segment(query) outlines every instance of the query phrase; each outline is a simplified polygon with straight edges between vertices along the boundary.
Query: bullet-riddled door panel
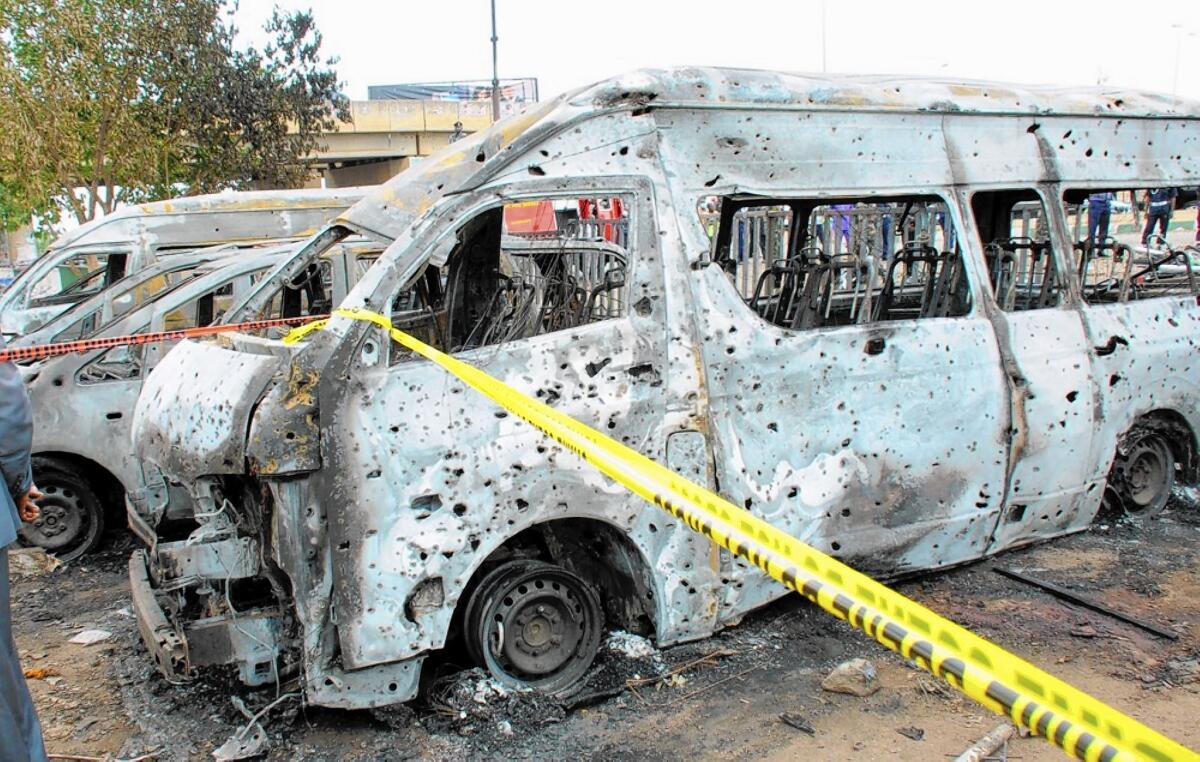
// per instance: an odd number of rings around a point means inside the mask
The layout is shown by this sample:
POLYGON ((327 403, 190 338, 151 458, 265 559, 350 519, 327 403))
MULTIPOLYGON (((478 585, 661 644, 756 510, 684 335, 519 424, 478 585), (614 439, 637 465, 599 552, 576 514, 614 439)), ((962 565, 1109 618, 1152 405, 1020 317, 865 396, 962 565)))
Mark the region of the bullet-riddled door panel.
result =
MULTIPOLYGON (((698 317, 710 397, 717 477, 722 493, 778 527, 869 572, 889 574, 950 564, 982 554, 998 509, 1004 474, 1005 398, 993 328, 977 311, 951 210, 939 196, 921 196, 754 200, 716 199, 726 233, 714 232, 714 261, 697 274, 698 317), (768 217, 772 224, 756 224, 756 217, 768 217)), ((773 587, 756 584, 757 572, 739 566, 726 606, 744 611, 778 594, 773 587)), ((712 199, 700 211, 713 211, 712 199)))

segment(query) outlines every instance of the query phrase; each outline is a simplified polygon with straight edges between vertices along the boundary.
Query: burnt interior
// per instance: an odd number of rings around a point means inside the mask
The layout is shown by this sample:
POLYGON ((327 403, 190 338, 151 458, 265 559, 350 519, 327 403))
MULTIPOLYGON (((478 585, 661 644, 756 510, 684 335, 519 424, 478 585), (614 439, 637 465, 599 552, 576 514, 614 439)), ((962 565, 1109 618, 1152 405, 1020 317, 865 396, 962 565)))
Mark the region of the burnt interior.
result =
MULTIPOLYGON (((618 237, 594 225, 574 224, 568 219, 551 232, 534 236, 505 234, 502 207, 483 212, 461 228, 444 266, 429 264, 392 299, 391 308, 394 326, 443 351, 457 352, 576 327, 623 315, 629 259, 623 244, 624 234, 618 237)), ((627 230, 627 220, 606 222, 609 228, 627 230)), ((398 348, 393 360, 407 359, 410 355, 398 348)))
POLYGON ((778 326, 799 330, 909 319, 962 316, 970 311, 971 301, 958 238, 944 201, 932 194, 882 197, 800 198, 727 197, 721 200, 712 258, 725 270, 749 306, 762 318, 778 326))

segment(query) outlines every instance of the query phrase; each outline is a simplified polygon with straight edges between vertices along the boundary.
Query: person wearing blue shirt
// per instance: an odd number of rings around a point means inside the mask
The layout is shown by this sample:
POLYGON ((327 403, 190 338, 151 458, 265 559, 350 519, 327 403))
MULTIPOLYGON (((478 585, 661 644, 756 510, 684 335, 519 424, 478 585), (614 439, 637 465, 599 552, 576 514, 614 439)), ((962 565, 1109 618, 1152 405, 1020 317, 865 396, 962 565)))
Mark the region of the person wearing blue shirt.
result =
POLYGON ((1092 193, 1088 197, 1088 232, 1087 247, 1090 252, 1094 252, 1094 256, 1101 257, 1107 256, 1102 247, 1108 236, 1111 217, 1111 211, 1114 194, 1111 192, 1092 193))
POLYGON ((1141 240, 1142 244, 1146 245, 1156 225, 1160 228, 1160 237, 1166 239, 1175 199, 1177 192, 1175 188, 1159 188, 1147 190, 1145 198, 1147 205, 1147 219, 1141 240))
MULTIPOLYGON (((19 523, 35 521, 40 513, 34 500, 42 496, 33 485, 31 466, 32 412, 24 383, 16 367, 10 362, 0 363, 0 473, 3 477, 5 489, 0 490, 0 760, 7 762, 42 762, 47 759, 40 725, 19 661, 17 648, 13 636, 8 571, 8 547, 16 540, 19 523)), ((5 347, 0 337, 0 351, 5 347)))

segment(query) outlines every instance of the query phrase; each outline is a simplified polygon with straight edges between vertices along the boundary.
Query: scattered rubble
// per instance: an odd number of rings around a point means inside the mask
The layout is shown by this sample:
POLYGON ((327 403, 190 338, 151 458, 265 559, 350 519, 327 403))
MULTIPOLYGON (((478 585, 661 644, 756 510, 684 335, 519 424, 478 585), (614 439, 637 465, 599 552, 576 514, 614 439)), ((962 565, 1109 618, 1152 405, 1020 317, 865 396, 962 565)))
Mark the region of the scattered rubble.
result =
POLYGON ((921 741, 924 737, 925 733, 924 729, 913 726, 908 726, 906 727, 901 727, 896 729, 896 732, 901 735, 915 741, 921 741))
POLYGON ((881 688, 876 668, 871 662, 861 658, 855 658, 840 664, 822 681, 821 688, 827 691, 863 697, 870 696, 881 688))
POLYGON ((46 553, 43 548, 30 547, 28 548, 14 548, 9 550, 9 570, 11 575, 17 578, 26 578, 45 575, 60 568, 64 565, 55 557, 46 553))
POLYGON ((801 715, 796 713, 785 713, 779 714, 779 719, 787 725, 810 735, 815 735, 815 731, 808 719, 801 715))
MULTIPOLYGON (((258 722, 269 741, 264 760, 337 759, 353 762, 402 757, 441 759, 578 757, 623 759, 737 756, 842 760, 859 744, 874 757, 914 762, 960 753, 994 726, 998 719, 939 681, 795 597, 772 605, 712 638, 661 649, 637 635, 608 638, 588 675, 584 693, 553 699, 510 690, 478 670, 464 673, 451 662, 418 701, 365 712, 337 711, 287 702, 258 722), (821 690, 820 682, 835 666, 858 657, 867 657, 888 689, 847 701, 821 690), (906 726, 924 730, 920 743, 901 736, 906 726), (437 697, 453 687, 452 707, 439 705, 437 697), (697 722, 713 732, 696 733, 697 722)), ((1200 527, 1200 512, 1181 506, 1139 526, 1125 522, 1013 553, 997 560, 903 582, 900 591, 980 633, 1026 653, 1053 670, 1069 670, 1085 689, 1105 691, 1116 703, 1155 713, 1160 728, 1192 747, 1200 741, 1194 721, 1200 682, 1200 578, 1195 573, 1200 546, 1179 540, 1200 527), (993 563, 1041 570, 1055 582, 1077 585, 1104 603, 1161 622, 1180 634, 1174 643, 1086 612, 1064 617, 1063 603, 1035 589, 1018 586, 991 571, 993 563), (1086 623, 1098 632, 1095 638, 1071 637, 1070 632, 1086 623), (1160 592, 1137 592, 1145 580, 1156 580, 1160 592)), ((99 555, 45 577, 13 579, 14 624, 24 667, 53 669, 65 675, 29 680, 52 753, 130 760, 155 750, 158 762, 208 759, 248 722, 229 696, 242 696, 252 712, 260 711, 278 696, 275 685, 254 693, 239 687, 234 673, 174 686, 161 678, 143 651, 124 586, 129 548, 109 542, 99 555), (80 630, 103 628, 113 637, 88 648, 67 643, 80 630)), ((1009 758, 1050 759, 1053 752, 1040 741, 1015 738, 1009 742, 1009 758)))
POLYGON ((69 639, 69 643, 88 646, 109 640, 113 636, 110 631, 98 629, 85 629, 69 639))

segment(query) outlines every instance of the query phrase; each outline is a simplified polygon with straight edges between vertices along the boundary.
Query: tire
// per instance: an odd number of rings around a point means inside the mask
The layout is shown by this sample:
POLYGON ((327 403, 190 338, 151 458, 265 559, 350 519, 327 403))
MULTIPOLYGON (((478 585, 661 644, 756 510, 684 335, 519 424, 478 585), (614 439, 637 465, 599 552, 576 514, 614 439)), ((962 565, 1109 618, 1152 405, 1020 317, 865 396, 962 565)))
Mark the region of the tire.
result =
POLYGON ((1156 515, 1164 509, 1171 496, 1175 481, 1175 458, 1166 437, 1160 433, 1150 430, 1119 448, 1109 475, 1108 483, 1119 499, 1118 503, 1126 516, 1147 517, 1156 515))
POLYGON ((70 562, 96 549, 101 543, 104 527, 104 512, 102 504, 93 487, 77 473, 72 473, 66 465, 57 461, 41 458, 33 458, 34 483, 44 495, 38 502, 42 514, 35 523, 23 525, 20 531, 21 539, 25 544, 42 548, 64 562, 70 562))
POLYGON ((467 651, 477 663, 503 684, 553 695, 568 694, 586 673, 597 653, 604 627, 604 617, 599 595, 590 583, 559 566, 542 561, 509 561, 495 568, 483 578, 468 601, 463 624, 467 651))

